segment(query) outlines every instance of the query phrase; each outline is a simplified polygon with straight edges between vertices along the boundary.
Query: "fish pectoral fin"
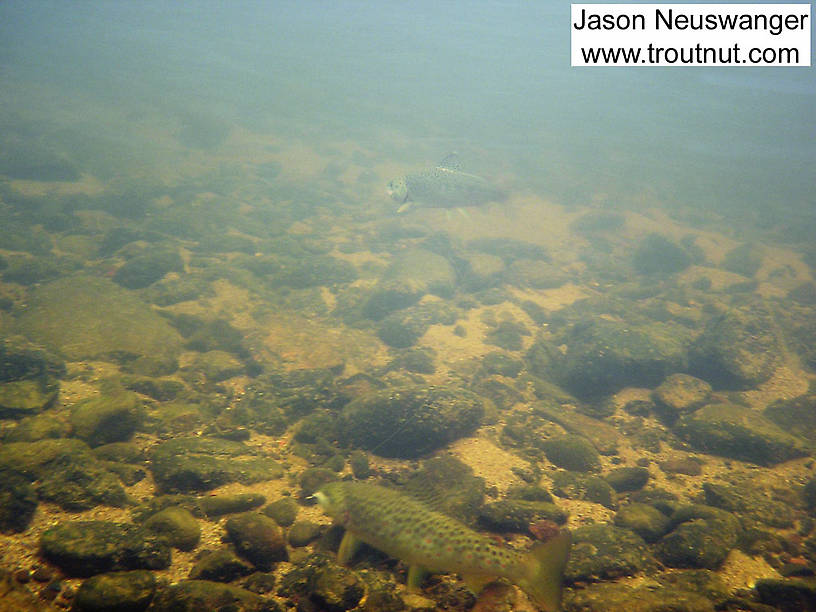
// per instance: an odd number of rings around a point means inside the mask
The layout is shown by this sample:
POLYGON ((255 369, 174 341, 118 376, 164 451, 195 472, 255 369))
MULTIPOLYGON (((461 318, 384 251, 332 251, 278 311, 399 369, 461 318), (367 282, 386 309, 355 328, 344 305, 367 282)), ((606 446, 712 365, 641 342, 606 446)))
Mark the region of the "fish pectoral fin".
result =
POLYGON ((477 575, 463 575, 462 578, 469 590, 475 594, 479 594, 486 586, 497 579, 495 576, 477 575))
POLYGON ((341 541, 337 556, 338 563, 343 564, 347 564, 352 559, 354 555, 359 549, 362 543, 359 539, 350 532, 346 531, 341 541))
POLYGON ((419 591, 421 583, 429 573, 425 568, 415 565, 411 565, 409 568, 406 583, 407 588, 411 591, 419 591))
POLYGON ((413 207, 413 202, 409 201, 407 201, 401 205, 397 210, 398 215, 407 211, 413 207))
POLYGON ((456 211, 457 210, 463 218, 467 219, 471 219, 469 214, 465 209, 461 207, 457 207, 456 211))

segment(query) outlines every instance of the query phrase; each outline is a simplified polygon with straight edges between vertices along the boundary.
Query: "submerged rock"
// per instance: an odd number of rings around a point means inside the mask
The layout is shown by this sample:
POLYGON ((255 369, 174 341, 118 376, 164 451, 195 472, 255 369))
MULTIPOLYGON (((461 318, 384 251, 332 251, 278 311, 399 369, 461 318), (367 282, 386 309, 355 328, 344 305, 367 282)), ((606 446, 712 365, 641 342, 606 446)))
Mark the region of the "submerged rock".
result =
POLYGON ((285 537, 278 525, 270 518, 258 513, 246 513, 231 518, 226 522, 225 527, 228 536, 235 547, 237 554, 245 559, 262 571, 269 571, 278 561, 288 561, 288 554, 285 537))
POLYGON ((415 304, 424 294, 431 293, 445 297, 452 295, 456 282, 456 274, 454 268, 446 258, 423 249, 414 249, 396 254, 391 264, 363 307, 363 315, 370 319, 379 320, 392 312, 415 304))
POLYGON ((150 569, 164 569, 170 565, 171 553, 167 545, 152 537, 142 528, 135 525, 116 523, 105 521, 70 521, 61 523, 44 531, 40 539, 41 550, 46 559, 58 566, 68 575, 82 577, 117 570, 150 569))
POLYGON ((282 477, 283 470, 278 463, 265 457, 258 456, 257 451, 241 443, 216 438, 186 437, 169 440, 154 447, 150 452, 151 470, 157 485, 164 493, 189 492, 209 490, 230 482, 239 482, 246 484, 282 477))
POLYGON ((168 612, 202 610, 228 610, 232 612, 281 612, 281 607, 276 602, 240 587, 204 580, 183 580, 177 583, 159 588, 156 593, 149 608, 149 612, 168 612))
POLYGON ((176 369, 181 343, 179 335, 162 317, 128 291, 105 279, 78 275, 49 282, 31 291, 27 309, 18 317, 17 326, 21 333, 74 361, 93 359, 111 359, 118 362, 127 363, 148 373, 170 373, 176 369))
POLYGON ((137 612, 146 609, 154 595, 156 588, 156 579, 152 572, 145 570, 128 571, 99 574, 84 581, 78 590, 74 602, 75 609, 79 612, 137 612))
POLYGON ((774 331, 775 327, 770 314, 762 306, 745 309, 733 309, 710 320, 702 333, 695 341, 689 351, 689 366, 691 373, 711 383, 714 388, 735 389, 745 389, 752 388, 768 380, 776 370, 782 352, 781 344, 774 331))
POLYGON ((593 399, 614 393, 627 386, 654 387, 667 376, 684 368, 686 359, 685 340, 688 332, 667 324, 655 323, 648 325, 636 326, 614 321, 593 318, 575 325, 560 338, 567 349, 563 352, 554 347, 543 346, 541 341, 535 343, 528 353, 528 366, 532 374, 553 380, 581 399, 593 399))
POLYGON ((454 387, 441 387, 417 385, 371 392, 352 401, 342 410, 339 426, 342 440, 385 457, 415 458, 426 454, 470 433, 478 427, 485 412, 485 402, 472 392, 454 387))
POLYGON ((607 524, 598 524, 578 528, 573 531, 573 544, 565 574, 567 581, 590 581, 614 579, 635 574, 656 568, 657 564, 643 539, 629 530, 607 524))
POLYGON ((91 446, 99 446, 110 443, 127 441, 141 425, 145 418, 145 411, 139 398, 135 393, 121 391, 90 398, 77 403, 72 409, 70 420, 75 436, 85 441, 91 446))
POLYGON ((784 430, 758 412, 746 407, 730 404, 721 403, 708 405, 693 413, 680 418, 674 428, 675 433, 699 451, 755 463, 761 465, 770 465, 807 455, 808 449, 802 440, 784 430))
POLYGON ((683 373, 677 373, 669 376, 653 391, 652 398, 660 414, 670 421, 674 421, 680 415, 690 413, 704 405, 711 398, 712 389, 710 384, 703 380, 683 373))

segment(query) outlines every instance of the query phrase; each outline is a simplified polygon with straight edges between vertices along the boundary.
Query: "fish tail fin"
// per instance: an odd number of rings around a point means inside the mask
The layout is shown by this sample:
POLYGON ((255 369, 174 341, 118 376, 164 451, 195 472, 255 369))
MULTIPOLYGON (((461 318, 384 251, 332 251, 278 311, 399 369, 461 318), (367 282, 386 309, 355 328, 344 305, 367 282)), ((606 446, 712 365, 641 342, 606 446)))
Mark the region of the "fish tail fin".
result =
POLYGON ((562 585, 563 574, 568 559, 571 542, 570 532, 565 531, 550 539, 534 546, 528 554, 524 564, 527 574, 517 582, 518 586, 540 607, 546 612, 557 612, 561 609, 562 585))

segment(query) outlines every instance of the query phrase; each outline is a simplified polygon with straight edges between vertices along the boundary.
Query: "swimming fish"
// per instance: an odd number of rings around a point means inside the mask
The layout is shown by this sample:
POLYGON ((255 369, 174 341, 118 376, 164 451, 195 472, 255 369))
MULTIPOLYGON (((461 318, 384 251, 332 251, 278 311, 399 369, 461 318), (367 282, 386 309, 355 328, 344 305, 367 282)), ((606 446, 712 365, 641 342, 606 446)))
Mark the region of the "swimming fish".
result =
POLYGON ((454 208, 479 205, 504 199, 505 193, 482 177, 463 172, 459 169, 455 153, 447 157, 434 168, 392 180, 388 186, 388 194, 401 205, 396 212, 401 213, 413 207, 429 207, 454 208))
POLYGON ((432 510, 420 502, 397 491, 373 484, 357 482, 334 482, 324 486, 314 495, 324 512, 341 524, 346 530, 338 552, 338 562, 347 563, 363 542, 409 564, 407 586, 415 590, 427 572, 458 572, 475 591, 499 577, 504 578, 517 585, 545 612, 560 611, 562 578, 571 543, 570 533, 560 533, 548 541, 539 543, 526 553, 501 546, 492 539, 476 532, 453 518, 432 510))

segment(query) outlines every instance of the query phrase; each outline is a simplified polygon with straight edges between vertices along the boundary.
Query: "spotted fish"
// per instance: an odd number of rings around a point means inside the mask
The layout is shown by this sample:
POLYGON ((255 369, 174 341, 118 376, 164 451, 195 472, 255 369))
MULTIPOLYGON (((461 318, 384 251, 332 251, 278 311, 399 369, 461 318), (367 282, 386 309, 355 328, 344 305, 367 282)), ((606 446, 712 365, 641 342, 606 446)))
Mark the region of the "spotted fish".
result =
POLYGON ((455 208, 480 205, 489 202, 502 200, 505 196, 504 192, 482 177, 462 172, 459 168, 456 155, 452 154, 433 168, 392 180, 388 186, 388 194, 401 205, 396 212, 401 213, 413 207, 426 207, 455 208))
POLYGON ((569 533, 562 533, 547 541, 537 544, 527 553, 501 546, 492 539, 476 532, 451 517, 432 510, 423 504, 394 490, 367 483, 336 482, 325 485, 314 495, 323 510, 343 526, 346 530, 338 552, 338 562, 347 563, 359 546, 363 542, 409 564, 408 588, 417 588, 427 572, 454 572, 460 574, 476 590, 497 578, 504 578, 520 587, 545 612, 560 611, 562 578, 571 542, 569 533))

